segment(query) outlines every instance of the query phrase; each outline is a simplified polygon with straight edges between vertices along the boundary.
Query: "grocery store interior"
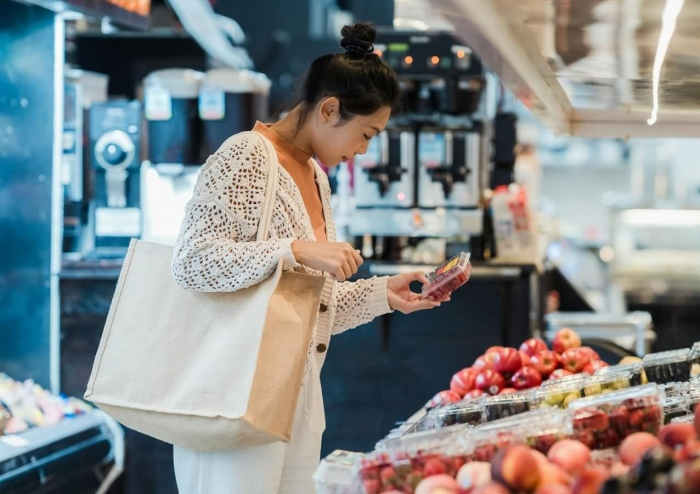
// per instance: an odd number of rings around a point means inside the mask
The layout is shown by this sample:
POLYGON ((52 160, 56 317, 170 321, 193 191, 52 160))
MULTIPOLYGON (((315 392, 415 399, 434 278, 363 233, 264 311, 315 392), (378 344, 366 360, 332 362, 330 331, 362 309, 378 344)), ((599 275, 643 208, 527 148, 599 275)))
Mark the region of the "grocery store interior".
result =
POLYGON ((700 493, 700 377, 700 187, 700 16, 700 0, 269 0, 254 3, 231 0, 0 0, 0 493, 111 494, 177 494, 172 445, 125 426, 84 397, 131 239, 171 245, 176 241, 202 165, 232 135, 252 129, 256 122, 275 122, 291 108, 310 63, 322 54, 341 53, 341 27, 371 21, 378 29, 372 49, 398 76, 403 102, 364 153, 340 165, 319 163, 328 176, 338 241, 353 244, 364 260, 353 280, 419 271, 430 273, 457 256, 458 262, 429 279, 446 285, 452 301, 408 316, 396 310, 334 337, 321 374, 326 421, 320 464, 314 476, 317 494, 700 493))

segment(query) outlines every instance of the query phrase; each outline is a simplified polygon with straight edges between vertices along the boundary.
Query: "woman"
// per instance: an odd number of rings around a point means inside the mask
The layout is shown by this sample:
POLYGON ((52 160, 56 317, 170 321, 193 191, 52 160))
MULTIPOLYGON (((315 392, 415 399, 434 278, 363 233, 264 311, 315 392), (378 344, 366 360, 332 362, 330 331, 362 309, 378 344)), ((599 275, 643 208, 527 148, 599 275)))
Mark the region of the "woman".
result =
POLYGON ((234 291, 263 281, 282 260, 285 268, 326 276, 313 343, 295 415, 291 442, 205 453, 174 447, 174 458, 177 481, 181 494, 310 494, 315 491, 312 476, 318 464, 325 421, 319 374, 332 336, 397 309, 405 314, 439 305, 409 291, 410 281, 427 282, 422 272, 351 282, 344 281, 356 273, 363 259, 349 244, 336 242, 327 178, 311 156, 330 166, 366 152, 369 141, 385 128, 393 106, 398 102, 399 90, 395 74, 372 50, 376 32, 372 25, 362 23, 342 29, 344 54, 325 55, 313 61, 304 85, 302 101, 283 119, 269 126, 258 122, 253 130, 273 143, 280 166, 279 183, 268 242, 255 242, 269 163, 263 141, 245 133, 229 138, 203 167, 176 246, 173 264, 174 279, 183 287, 204 291, 234 291))

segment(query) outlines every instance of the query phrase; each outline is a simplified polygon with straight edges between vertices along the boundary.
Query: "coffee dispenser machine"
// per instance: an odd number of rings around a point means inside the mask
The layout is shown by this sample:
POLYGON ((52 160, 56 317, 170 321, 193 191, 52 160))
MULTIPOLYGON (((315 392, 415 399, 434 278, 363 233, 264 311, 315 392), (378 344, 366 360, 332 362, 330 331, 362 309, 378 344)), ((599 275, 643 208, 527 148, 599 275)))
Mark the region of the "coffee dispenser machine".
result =
POLYGON ((94 199, 91 205, 91 216, 94 227, 95 252, 100 256, 123 255, 131 239, 140 237, 142 230, 140 179, 141 154, 140 150, 142 123, 142 107, 139 101, 112 101, 93 105, 90 112, 90 125, 89 129, 91 166, 94 172, 94 199))
POLYGON ((481 63, 453 34, 442 32, 403 32, 390 29, 379 29, 375 51, 397 74, 405 96, 404 113, 391 118, 384 136, 374 137, 366 155, 357 157, 354 164, 354 189, 356 207, 349 225, 350 234, 355 236, 394 237, 439 237, 448 238, 480 235, 483 230, 483 212, 481 202, 483 170, 487 157, 484 151, 485 133, 479 116, 480 100, 486 81, 481 63))
POLYGON ((393 129, 382 132, 371 141, 365 154, 357 156, 354 161, 354 179, 356 207, 361 208, 390 207, 407 208, 413 207, 414 201, 415 168, 414 163, 415 134, 409 130, 393 129))
POLYGON ((148 159, 151 164, 201 165, 200 140, 201 131, 198 113, 198 97, 204 74, 195 70, 174 68, 156 71, 148 75, 144 81, 144 102, 145 116, 148 123, 148 159))
POLYGON ((199 115, 202 122, 203 148, 202 163, 210 155, 216 152, 223 142, 233 135, 245 131, 251 131, 257 121, 266 122, 268 114, 268 103, 271 81, 263 74, 245 70, 223 69, 213 69, 206 72, 199 94, 199 115))
POLYGON ((425 128, 418 134, 418 173, 419 179, 418 188, 419 192, 418 205, 423 208, 445 207, 450 208, 477 208, 480 200, 480 183, 481 137, 478 132, 435 128, 425 128))

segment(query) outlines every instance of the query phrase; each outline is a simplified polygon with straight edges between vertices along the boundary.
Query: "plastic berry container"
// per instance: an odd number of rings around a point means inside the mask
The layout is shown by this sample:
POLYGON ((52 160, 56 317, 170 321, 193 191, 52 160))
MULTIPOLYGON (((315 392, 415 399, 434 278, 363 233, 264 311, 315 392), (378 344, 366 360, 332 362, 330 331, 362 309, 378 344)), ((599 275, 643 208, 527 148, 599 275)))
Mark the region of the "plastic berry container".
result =
POLYGON ((554 386, 559 386, 573 384, 578 384, 582 385, 585 380, 586 376, 583 374, 575 374, 571 375, 552 380, 547 380, 542 383, 541 387, 546 388, 554 386))
POLYGON ((445 298, 468 281, 471 273, 470 254, 463 252, 454 257, 426 276, 428 284, 423 286, 422 296, 436 302, 445 298))
POLYGON ((691 376, 695 377, 700 375, 700 341, 695 342, 691 348, 690 354, 691 368, 691 376))
POLYGON ((656 435, 662 426, 663 422, 663 391, 653 383, 580 399, 571 403, 567 411, 570 415, 574 437, 592 449, 604 449, 616 447, 629 435, 635 432, 647 432, 656 435))
POLYGON ((514 417, 478 426, 471 430, 470 438, 474 461, 490 461, 493 455, 502 448, 517 444, 523 444, 539 451, 546 455, 550 448, 557 442, 571 436, 571 428, 566 413, 556 409, 550 410, 536 410, 524 413, 514 417))
POLYGON ((618 372, 611 372, 604 374, 591 376, 586 379, 584 383, 584 391, 586 396, 588 397, 611 392, 631 387, 632 374, 627 371, 620 371, 618 372))
POLYGON ((672 396, 666 395, 663 401, 664 420, 664 424, 668 424, 675 418, 684 416, 690 413, 687 401, 685 396, 681 394, 681 395, 672 396))
POLYGON ((700 382, 695 381, 691 381, 685 384, 684 395, 688 408, 691 413, 694 413, 700 400, 700 382))
POLYGON ((533 390, 533 407, 545 409, 553 408, 566 409, 570 403, 585 396, 583 380, 571 380, 557 384, 533 390))
POLYGON ((483 402, 484 417, 486 422, 491 422, 509 417, 518 415, 530 411, 533 400, 533 394, 532 389, 520 392, 493 396, 486 398, 483 402))
POLYGON ((412 494, 417 486, 424 478, 444 473, 455 477, 462 466, 473 458, 468 442, 460 438, 465 432, 465 427, 460 427, 419 433, 392 440, 384 443, 385 449, 376 451, 367 455, 361 460, 358 475, 362 485, 361 492, 368 494, 376 494, 391 490, 398 490, 403 493, 412 494))
POLYGON ((321 461, 313 477, 316 487, 316 494, 346 494, 352 491, 356 469, 364 454, 339 450, 336 450, 321 461))
POLYGON ((694 414, 689 414, 687 415, 686 415, 674 418, 671 421, 671 423, 687 423, 694 424, 695 416, 694 414))
POLYGON ((645 372, 649 381, 661 384, 666 383, 680 381, 687 381, 690 377, 691 362, 690 357, 690 349, 682 349, 650 354, 646 355, 643 360, 645 372))
POLYGON ((485 419, 483 404, 483 400, 475 400, 477 401, 464 402, 447 405, 433 410, 428 414, 427 418, 430 429, 437 429, 447 427, 458 424, 477 425, 483 423, 485 419))
POLYGON ((637 363, 609 366, 597 370, 594 375, 605 375, 609 373, 614 373, 627 371, 631 373, 630 386, 639 386, 648 382, 644 371, 644 366, 642 362, 637 363))

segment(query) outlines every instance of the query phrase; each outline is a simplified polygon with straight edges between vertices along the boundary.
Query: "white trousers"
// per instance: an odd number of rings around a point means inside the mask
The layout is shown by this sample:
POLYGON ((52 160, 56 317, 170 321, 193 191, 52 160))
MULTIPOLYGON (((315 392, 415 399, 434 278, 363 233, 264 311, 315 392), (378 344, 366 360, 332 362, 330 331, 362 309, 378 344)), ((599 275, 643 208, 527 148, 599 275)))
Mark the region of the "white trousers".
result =
POLYGON ((325 427, 325 419, 319 369, 315 358, 311 355, 307 363, 295 415, 290 444, 280 442, 261 446, 239 448, 234 450, 201 452, 174 446, 174 465, 179 494, 315 494, 315 488, 312 477, 320 461, 321 438, 325 427))

